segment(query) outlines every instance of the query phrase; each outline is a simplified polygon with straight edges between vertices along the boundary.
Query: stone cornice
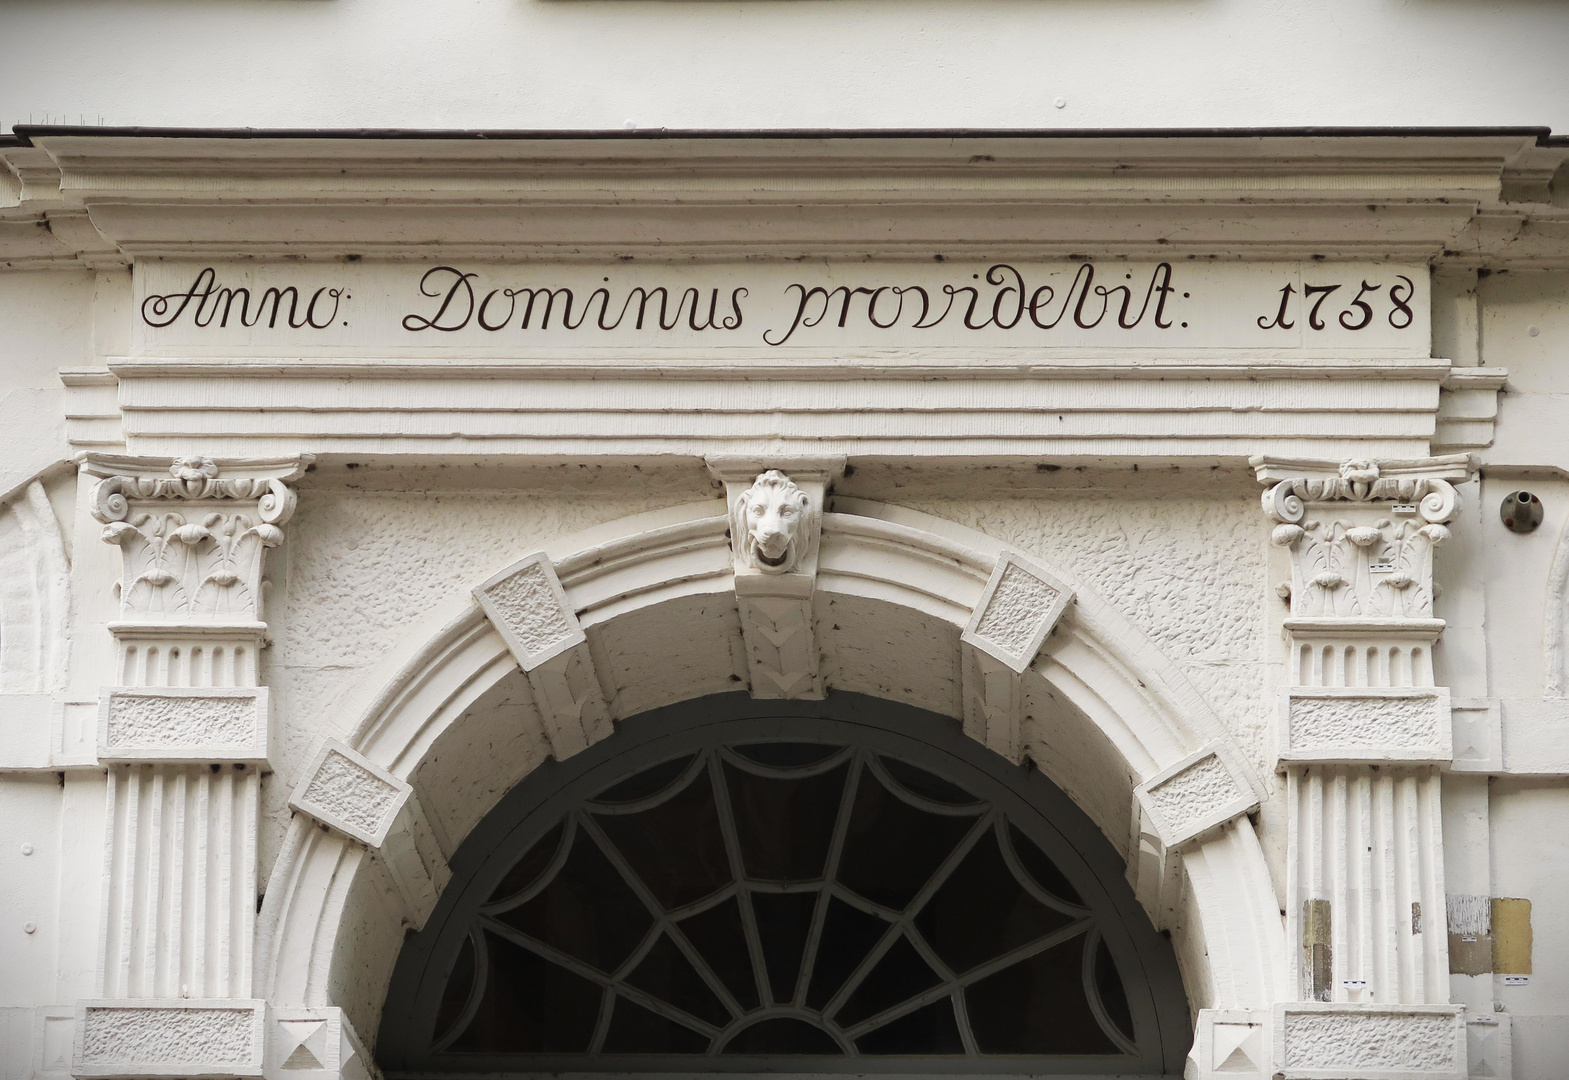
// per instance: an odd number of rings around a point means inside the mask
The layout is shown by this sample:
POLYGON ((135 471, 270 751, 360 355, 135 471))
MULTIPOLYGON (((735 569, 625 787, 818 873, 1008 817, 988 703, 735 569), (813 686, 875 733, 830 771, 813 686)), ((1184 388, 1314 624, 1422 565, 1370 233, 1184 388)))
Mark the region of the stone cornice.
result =
POLYGON ((1539 178, 1569 154, 1527 130, 1370 134, 1090 133, 663 133, 653 138, 601 138, 588 133, 400 134, 357 139, 328 133, 97 133, 41 129, 0 153, 13 177, 0 192, 0 218, 20 223, 73 215, 79 226, 44 251, 28 230, 0 230, 0 261, 18 265, 147 257, 474 257, 737 256, 767 246, 770 256, 930 257, 935 253, 1049 258, 1091 252, 1138 256, 1409 258, 1509 263, 1515 247, 1530 265, 1569 263, 1569 208, 1553 206, 1539 178), (1529 211, 1530 235, 1500 226, 1529 211), (1246 205, 1245 220, 1226 210, 1246 205))

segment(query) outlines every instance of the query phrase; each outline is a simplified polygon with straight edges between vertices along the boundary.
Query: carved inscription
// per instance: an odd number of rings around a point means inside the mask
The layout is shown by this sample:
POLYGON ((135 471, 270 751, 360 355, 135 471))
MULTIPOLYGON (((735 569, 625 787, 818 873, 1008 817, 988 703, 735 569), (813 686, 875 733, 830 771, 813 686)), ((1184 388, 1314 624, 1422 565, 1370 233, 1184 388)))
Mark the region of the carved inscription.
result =
POLYGON ((1308 331, 1323 331, 1329 328, 1331 315, 1340 328, 1353 332, 1367 330, 1377 318, 1382 318, 1395 330, 1406 330, 1414 324, 1415 318, 1411 303, 1416 291, 1414 281, 1406 275, 1398 275, 1389 287, 1363 279, 1355 290, 1338 283, 1310 284, 1304 281, 1299 294, 1295 285, 1289 282, 1281 287, 1279 307, 1273 316, 1261 315, 1255 320, 1260 329, 1293 330, 1296 326, 1296 318, 1305 318, 1308 331), (1344 307, 1332 301, 1343 290, 1344 307))
POLYGON ((853 344, 874 348, 919 346, 1072 347, 1097 344, 1159 348, 1357 346, 1421 353, 1429 326, 1424 271, 1415 266, 1270 263, 1240 266, 1082 259, 1041 263, 950 263, 939 257, 927 264, 763 264, 551 266, 470 264, 320 266, 166 264, 138 269, 137 311, 146 339, 163 345, 227 343, 239 347, 340 348, 357 344, 441 349, 458 346, 500 353, 545 344, 681 343, 772 352, 853 344))

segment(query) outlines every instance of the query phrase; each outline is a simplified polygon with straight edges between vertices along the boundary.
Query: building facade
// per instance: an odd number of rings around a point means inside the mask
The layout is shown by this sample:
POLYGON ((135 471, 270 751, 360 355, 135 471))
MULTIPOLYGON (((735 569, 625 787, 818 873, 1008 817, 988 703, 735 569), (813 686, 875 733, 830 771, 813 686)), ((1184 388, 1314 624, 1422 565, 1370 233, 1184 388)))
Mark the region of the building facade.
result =
POLYGON ((358 132, 23 127, 0 143, 0 281, 6 456, 0 481, 1 1059, 6 1077, 338 1077, 741 1072, 1339 1078, 1557 1077, 1569 1070, 1569 787, 1569 464, 1561 353, 1569 334, 1569 145, 1540 129, 1168 132, 358 132))

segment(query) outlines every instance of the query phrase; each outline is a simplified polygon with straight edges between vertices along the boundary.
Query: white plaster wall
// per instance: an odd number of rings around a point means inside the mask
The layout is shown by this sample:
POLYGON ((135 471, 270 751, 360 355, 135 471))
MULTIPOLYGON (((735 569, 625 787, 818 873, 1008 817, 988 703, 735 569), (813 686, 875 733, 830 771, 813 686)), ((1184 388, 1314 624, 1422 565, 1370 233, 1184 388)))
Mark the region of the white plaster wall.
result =
POLYGON ((42 273, 0 270, 0 393, 0 432, 4 432, 4 454, 0 456, 0 497, 11 492, 54 463, 70 456, 65 437, 63 390, 57 374, 59 369, 91 363, 94 276, 89 272, 55 271, 42 273))
POLYGON ((305 127, 545 128, 694 127, 1166 126, 1352 124, 1541 124, 1569 130, 1569 8, 1556 3, 1374 0, 1331 0, 1310 6, 1283 0, 816 0, 658 3, 645 0, 485 0, 433 4, 423 0, 235 0, 217 5, 171 0, 13 1, 0 7, 0 40, 38 45, 11 51, 0 71, 0 127, 22 122, 305 127))
POLYGON ((1527 898, 1532 901, 1533 969, 1527 987, 1495 986, 1494 994, 1511 1015, 1514 1030, 1515 1080, 1561 1080, 1569 1054, 1569 928, 1569 846, 1561 839, 1569 834, 1569 782, 1563 779, 1527 781, 1504 778, 1492 783, 1491 815, 1494 896, 1527 898))

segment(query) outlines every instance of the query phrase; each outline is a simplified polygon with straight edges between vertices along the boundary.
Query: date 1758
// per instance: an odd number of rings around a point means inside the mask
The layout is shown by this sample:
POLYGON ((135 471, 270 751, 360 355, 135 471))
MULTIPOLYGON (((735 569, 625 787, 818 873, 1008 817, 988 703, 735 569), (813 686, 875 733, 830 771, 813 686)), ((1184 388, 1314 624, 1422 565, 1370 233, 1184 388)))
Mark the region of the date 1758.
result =
POLYGON ((1366 330, 1377 318, 1384 317, 1390 326, 1398 330, 1412 326, 1414 316, 1410 303, 1415 292, 1413 281, 1405 275, 1398 275, 1395 283, 1388 287, 1363 280, 1359 290, 1343 308, 1332 300, 1332 295, 1343 288, 1341 284, 1323 285, 1303 284, 1299 300, 1292 302, 1298 291, 1289 283, 1281 288, 1279 308, 1273 317, 1264 315, 1258 317, 1257 324, 1261 329, 1293 329, 1304 314, 1309 330, 1320 331, 1327 329, 1331 318, 1343 329, 1353 331, 1366 330))

